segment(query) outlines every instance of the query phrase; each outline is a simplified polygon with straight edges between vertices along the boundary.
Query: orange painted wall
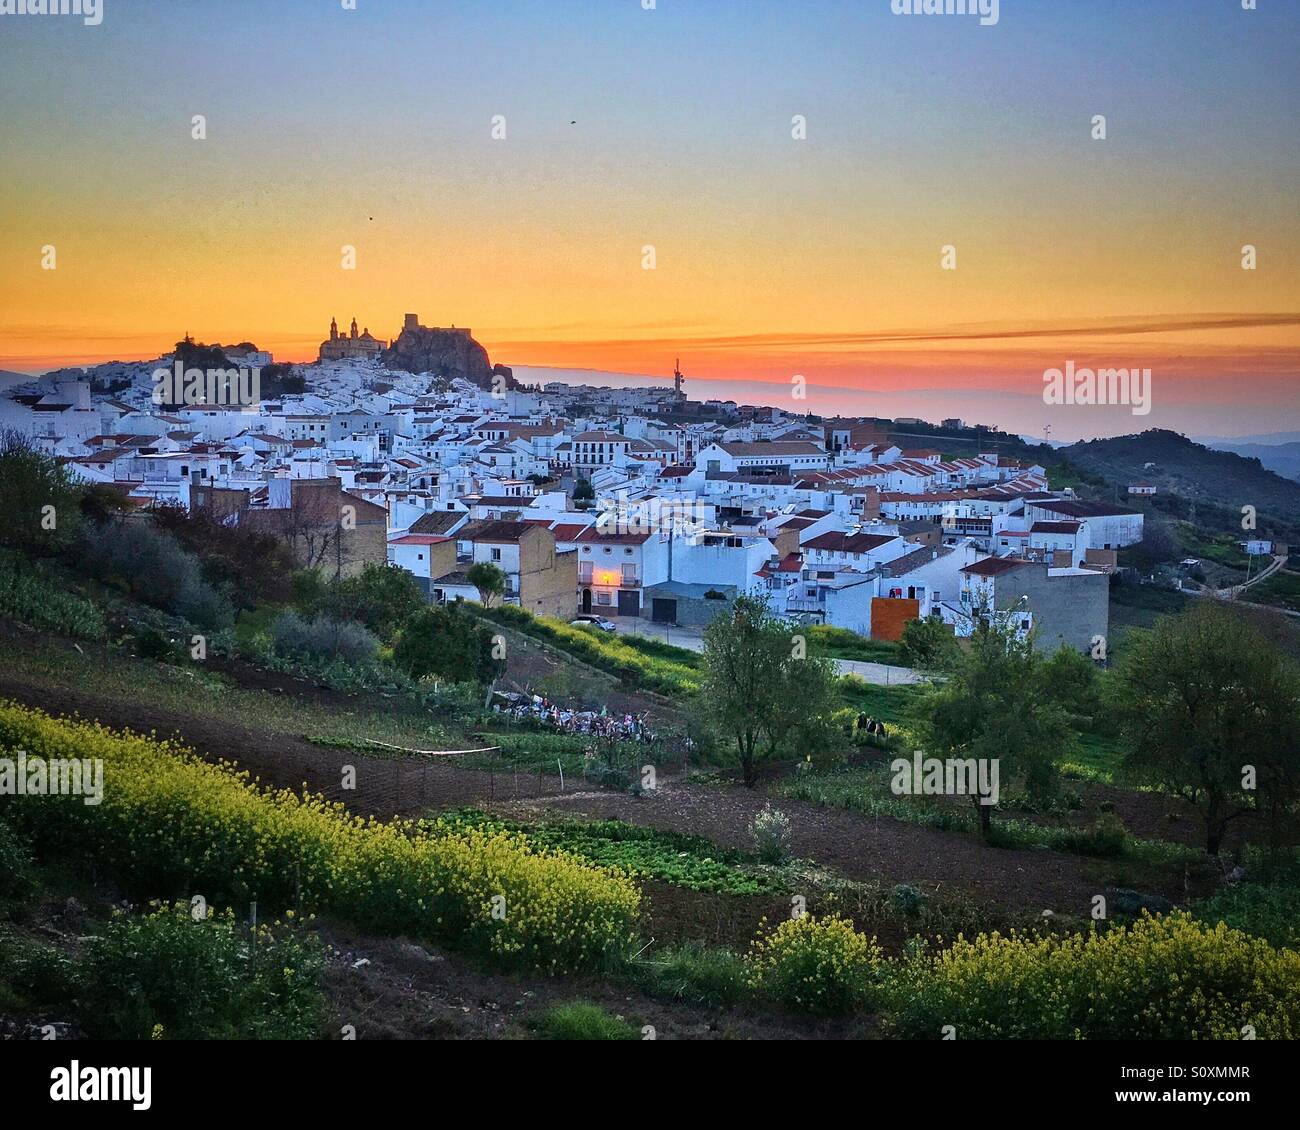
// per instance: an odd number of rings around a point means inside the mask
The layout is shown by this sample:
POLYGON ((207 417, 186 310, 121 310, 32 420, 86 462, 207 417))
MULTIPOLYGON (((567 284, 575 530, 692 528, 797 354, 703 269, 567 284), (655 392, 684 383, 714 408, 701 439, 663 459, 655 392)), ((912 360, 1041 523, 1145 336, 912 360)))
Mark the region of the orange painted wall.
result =
POLYGON ((904 625, 908 620, 919 618, 920 613, 920 603, 919 599, 894 598, 873 598, 871 613, 871 638, 898 642, 901 638, 904 625))

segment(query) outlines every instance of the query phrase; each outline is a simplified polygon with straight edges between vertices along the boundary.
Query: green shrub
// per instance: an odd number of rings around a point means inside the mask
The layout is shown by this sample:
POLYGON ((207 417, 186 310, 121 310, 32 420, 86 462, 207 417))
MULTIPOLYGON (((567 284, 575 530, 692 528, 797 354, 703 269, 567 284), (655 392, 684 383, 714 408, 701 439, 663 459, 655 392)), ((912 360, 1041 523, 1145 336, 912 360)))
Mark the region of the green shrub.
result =
POLYGON ((850 922, 837 916, 818 918, 806 914, 783 922, 773 932, 757 937, 746 957, 749 986, 788 1007, 824 1014, 845 1013, 869 1007, 877 999, 887 960, 874 940, 856 931, 850 922))
POLYGON ((11 939, 0 934, 0 950, 5 956, 0 965, 0 984, 25 1007, 57 1007, 70 1010, 73 1001, 80 993, 84 980, 79 967, 69 954, 50 945, 23 939, 11 939))
POLYGON ((324 966, 322 947, 308 935, 280 926, 259 926, 255 931, 236 923, 231 912, 194 918, 186 904, 166 905, 144 918, 117 913, 102 937, 92 942, 87 952, 83 978, 84 1026, 91 1037, 103 1039, 307 1039, 317 1037, 325 1012, 321 984, 324 966))
POLYGON ((428 601, 412 573, 396 565, 367 563, 359 574, 334 579, 320 586, 317 573, 318 588, 312 593, 312 581, 305 580, 295 588, 312 602, 304 608, 309 614, 323 614, 333 619, 355 621, 383 640, 391 640, 409 619, 427 606, 428 601))
POLYGON ((210 586, 204 578, 198 558, 181 547, 173 536, 137 515, 108 521, 87 531, 81 559, 86 569, 99 580, 120 585, 134 597, 204 628, 219 629, 233 626, 233 611, 228 602, 210 586))
POLYGON ((709 947, 698 941, 690 940, 677 946, 664 949, 633 965, 634 976, 642 990, 652 996, 706 1007, 728 1007, 738 1002, 746 992, 746 968, 744 960, 729 949, 709 947))
POLYGON ((342 661, 353 665, 373 661, 378 651, 379 643, 372 633, 359 624, 344 620, 338 620, 322 615, 306 621, 294 611, 290 610, 283 613, 271 626, 270 632, 275 652, 283 657, 342 661))
POLYGON ((945 1026, 954 1025, 958 1039, 1241 1039, 1248 1024, 1259 1038, 1293 1039, 1300 1035, 1300 952, 1282 950, 1223 925, 1209 927, 1181 912, 1083 934, 1037 936, 985 934, 970 942, 960 937, 944 952, 917 952, 906 958, 890 990, 892 1027, 903 1038, 941 1038, 945 1026))
POLYGON ((535 1023, 539 1036, 543 1039, 577 1041, 638 1040, 641 1034, 627 1022, 611 1015, 593 1002, 575 1001, 553 1006, 539 1016, 535 1023))
POLYGON ((909 917, 918 914, 925 902, 925 896, 921 890, 913 885, 907 884, 898 884, 891 889, 889 898, 891 909, 900 916, 909 917))
POLYGON ((434 677, 453 682, 470 682, 489 683, 501 673, 503 665, 494 653, 493 634, 457 603, 449 606, 427 605, 409 617, 394 647, 393 656, 395 664, 416 680, 434 677))
POLYGON ((35 565, 12 553, 0 551, 0 613, 37 629, 52 631, 77 638, 99 640, 106 634, 103 613, 91 602, 57 587, 35 565))
POLYGON ((1251 935, 1264 939, 1274 946, 1300 950, 1300 887, 1246 882, 1222 889, 1209 898, 1193 906, 1192 911, 1197 918, 1212 926, 1220 922, 1251 935))
POLYGON ((775 809, 768 802, 754 818, 750 829, 756 852, 760 860, 766 863, 777 865, 787 862, 790 856, 791 822, 787 815, 775 809))
POLYGON ((31 853, 27 844, 10 825, 0 819, 0 898, 19 898, 29 891, 33 884, 33 862, 31 853))
POLYGON ((136 635, 135 646, 136 653, 139 657, 163 661, 173 658, 175 650, 171 640, 162 632, 155 628, 144 628, 136 635))

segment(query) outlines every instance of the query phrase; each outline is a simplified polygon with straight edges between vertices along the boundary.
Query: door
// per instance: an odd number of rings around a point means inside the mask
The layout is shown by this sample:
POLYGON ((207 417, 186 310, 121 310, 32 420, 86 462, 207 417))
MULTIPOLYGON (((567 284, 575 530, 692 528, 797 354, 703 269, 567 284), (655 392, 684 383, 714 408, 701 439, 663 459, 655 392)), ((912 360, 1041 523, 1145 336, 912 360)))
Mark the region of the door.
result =
POLYGON ((582 612, 585 614, 590 614, 592 609, 592 595, 590 589, 582 589, 582 612))
POLYGON ((654 622, 670 624, 676 623, 677 611, 677 601, 673 599, 653 598, 652 603, 652 618, 654 622))
POLYGON ((640 609, 640 599, 639 592, 635 590, 621 590, 618 594, 618 615, 635 617, 639 615, 640 609))

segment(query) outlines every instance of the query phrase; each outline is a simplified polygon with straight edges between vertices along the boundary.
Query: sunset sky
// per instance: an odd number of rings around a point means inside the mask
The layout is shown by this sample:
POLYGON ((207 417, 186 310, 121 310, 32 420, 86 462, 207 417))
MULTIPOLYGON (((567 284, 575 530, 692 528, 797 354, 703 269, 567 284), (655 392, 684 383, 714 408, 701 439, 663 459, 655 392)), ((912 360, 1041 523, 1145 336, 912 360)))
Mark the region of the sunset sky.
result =
POLYGON ((1248 12, 1235 0, 1003 0, 995 27, 961 16, 894 16, 887 0, 660 0, 651 12, 638 0, 358 0, 355 12, 332 0, 106 0, 100 27, 62 16, 0 16, 0 369, 37 373, 61 365, 158 356, 186 330, 201 340, 254 341, 281 360, 312 360, 333 316, 391 338, 408 310, 430 325, 469 325, 496 362, 667 376, 675 359, 710 391, 771 381, 770 403, 782 403, 795 373, 807 377, 810 409, 955 416, 1066 439, 1162 426, 1216 436, 1300 429, 1300 2, 1265 0, 1248 12), (1152 368, 1152 414, 1043 405, 1042 372, 1065 363, 1152 368), (1258 270, 1241 270, 1242 245, 1258 247, 1258 270), (957 271, 940 270, 941 246, 956 246, 957 271), (207 116, 207 140, 191 139, 192 115, 207 116), (1107 140, 1092 140, 1092 115, 1107 116, 1107 140), (792 116, 806 116, 807 140, 792 139, 792 116), (42 246, 56 247, 57 270, 42 270, 42 246), (346 244, 357 247, 357 269, 340 269, 346 244), (505 115, 506 139, 492 138, 492 116, 505 115), (643 246, 654 245, 657 269, 642 269, 643 246))

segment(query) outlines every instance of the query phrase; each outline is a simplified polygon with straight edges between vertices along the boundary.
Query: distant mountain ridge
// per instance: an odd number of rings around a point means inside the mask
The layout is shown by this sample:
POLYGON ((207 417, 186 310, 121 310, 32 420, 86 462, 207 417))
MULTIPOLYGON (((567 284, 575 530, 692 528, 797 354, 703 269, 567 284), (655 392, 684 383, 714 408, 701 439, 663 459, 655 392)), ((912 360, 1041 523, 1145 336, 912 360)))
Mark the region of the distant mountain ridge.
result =
POLYGON ((1247 437, 1237 440, 1227 439, 1203 442, 1211 449, 1232 452, 1247 458, 1258 459, 1262 466, 1286 478, 1300 481, 1300 433, 1275 433, 1279 436, 1295 435, 1295 440, 1280 439, 1275 441, 1265 437, 1247 437))
POLYGON ((1254 506, 1261 516, 1270 515, 1274 521, 1290 525, 1300 520, 1300 484, 1265 467, 1259 458, 1208 448, 1172 431, 1153 429, 1140 434, 1081 442, 1061 449, 1059 454, 1082 469, 1116 483, 1121 489, 1139 480, 1153 483, 1161 490, 1195 502, 1204 501, 1237 510, 1246 505, 1254 506))

